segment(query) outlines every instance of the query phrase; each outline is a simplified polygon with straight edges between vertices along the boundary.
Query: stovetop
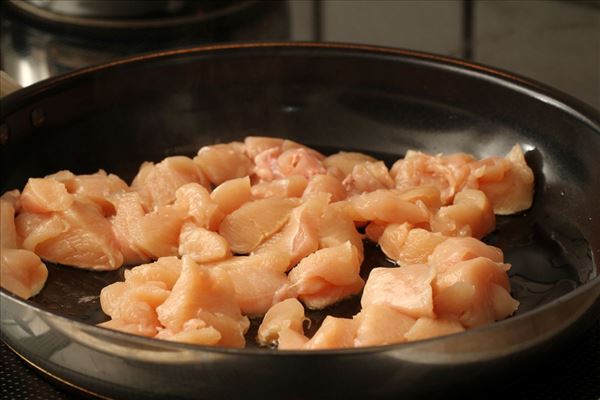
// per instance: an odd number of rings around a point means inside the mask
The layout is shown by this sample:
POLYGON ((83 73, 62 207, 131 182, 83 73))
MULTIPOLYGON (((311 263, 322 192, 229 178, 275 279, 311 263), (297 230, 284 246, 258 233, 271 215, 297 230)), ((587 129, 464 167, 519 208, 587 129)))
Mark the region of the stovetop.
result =
POLYGON ((77 68, 140 52, 208 43, 276 40, 349 42, 405 48, 462 58, 510 71, 552 86, 600 110, 600 1, 541 1, 405 0, 292 0, 284 1, 226 0, 227 7, 219 13, 211 10, 200 16, 206 18, 193 24, 173 23, 171 28, 150 30, 136 29, 122 29, 114 31, 104 29, 61 28, 32 17, 27 18, 6 5, 15 0, 2 2, 1 67, 24 85, 77 68))
MULTIPOLYGON (((109 35, 66 30, 25 17, 3 7, 1 21, 0 66, 25 86, 70 70, 140 52, 207 43, 265 40, 291 40, 349 42, 406 48, 457 57, 511 71, 554 87, 600 110, 600 2, 588 1, 367 1, 296 0, 259 2, 253 12, 234 15, 193 29, 184 29, 175 37, 148 40, 144 35, 128 34, 116 38, 109 35)), ((567 399, 598 400, 600 394, 600 319, 589 330, 570 342, 567 348, 552 356, 548 362, 534 370, 519 371, 514 380, 498 382, 490 392, 473 394, 479 397, 503 399, 567 399)), ((83 394, 43 377, 2 343, 0 347, 0 397, 8 399, 53 399, 84 398, 83 394)))

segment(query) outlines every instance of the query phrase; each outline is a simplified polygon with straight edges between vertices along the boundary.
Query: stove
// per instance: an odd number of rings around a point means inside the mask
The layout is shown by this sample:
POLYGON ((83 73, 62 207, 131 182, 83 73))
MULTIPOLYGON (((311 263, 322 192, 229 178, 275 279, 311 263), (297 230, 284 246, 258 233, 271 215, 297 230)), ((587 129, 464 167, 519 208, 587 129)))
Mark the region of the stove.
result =
POLYGON ((281 1, 247 0, 154 0, 150 2, 138 0, 105 1, 83 0, 7 0, 2 3, 1 36, 0 45, 1 67, 23 85, 29 85, 42 79, 75 69, 142 52, 209 43, 276 40, 349 42, 406 48, 463 58, 520 74, 559 89, 596 108, 600 108, 600 3, 596 1, 485 1, 457 0, 453 1, 415 0, 392 1, 298 0, 281 1))
MULTIPOLYGON (((76 69, 137 53, 210 43, 289 40, 350 42, 406 48, 462 58, 517 73, 554 87, 600 110, 600 3, 593 1, 380 1, 297 0, 283 1, 226 0, 219 1, 157 0, 152 1, 124 0, 118 2, 85 0, 5 0, 1 6, 0 64, 3 69, 23 86, 76 69)), ((492 393, 474 393, 481 398, 600 400, 600 319, 589 330, 554 354, 534 370, 518 371, 514 380, 498 382, 492 393)), ((10 399, 52 399, 85 398, 89 396, 34 369, 2 343, 0 347, 0 397, 10 399)))
POLYGON ((84 0, 6 0, 2 5, 1 37, 0 41, 2 69, 22 85, 26 86, 46 78, 87 66, 134 54, 204 44, 243 41, 272 40, 287 40, 289 36, 289 20, 287 3, 281 2, 271 2, 251 0, 200 1, 180 0, 160 0, 146 1, 134 0, 106 1, 84 0))

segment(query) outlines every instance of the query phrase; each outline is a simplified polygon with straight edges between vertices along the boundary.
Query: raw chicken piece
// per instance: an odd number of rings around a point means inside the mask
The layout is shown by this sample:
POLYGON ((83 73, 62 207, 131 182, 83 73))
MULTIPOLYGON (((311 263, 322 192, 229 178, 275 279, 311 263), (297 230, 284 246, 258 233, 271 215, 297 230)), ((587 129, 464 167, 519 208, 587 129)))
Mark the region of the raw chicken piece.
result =
POLYGON ((521 146, 517 143, 507 155, 504 159, 491 158, 492 162, 500 165, 503 160, 508 167, 503 166, 499 169, 501 173, 495 173, 494 166, 484 160, 472 166, 474 176, 478 177, 478 184, 479 190, 483 191, 493 205, 494 213, 501 215, 506 215, 525 210, 531 207, 533 201, 534 179, 533 173, 526 162, 521 146))
POLYGON ((217 233, 198 226, 191 222, 187 222, 182 225, 179 237, 179 255, 189 255, 196 263, 201 263, 218 261, 232 256, 227 241, 217 233))
POLYGON ((0 251, 1 255, 0 274, 0 286, 8 290, 25 299, 32 297, 41 291, 46 281, 48 273, 47 269, 38 256, 31 251, 18 249, 18 236, 16 230, 14 218, 15 211, 14 206, 18 204, 18 191, 11 194, 3 195, 0 201, 0 236, 1 244, 0 251))
POLYGON ((271 181, 260 182, 252 186, 251 192, 254 199, 259 199, 263 198, 276 197, 284 198, 291 197, 301 197, 308 183, 307 179, 303 176, 299 175, 293 175, 283 178, 275 179, 271 181))
POLYGON ((64 184, 54 179, 42 178, 30 178, 21 195, 20 199, 23 210, 27 212, 38 213, 46 213, 64 211, 68 209, 73 204, 74 196, 70 194, 64 184))
POLYGON ((274 252, 246 256, 234 257, 221 262, 208 264, 206 266, 223 270, 229 275, 235 291, 235 299, 244 315, 263 315, 273 304, 291 296, 283 291, 290 283, 284 271, 289 263, 289 257, 286 253, 274 252))
MULTIPOLYGON (((366 238, 373 242, 377 243, 388 225, 388 224, 384 223, 372 222, 365 227, 365 230, 366 238)), ((411 224, 407 224, 407 226, 409 225, 411 224)))
POLYGON ((442 204, 451 204, 455 194, 461 190, 467 183, 471 172, 469 165, 474 159, 470 154, 460 153, 445 155, 438 154, 434 156, 417 151, 409 150, 406 154, 405 158, 397 161, 392 167, 390 172, 396 183, 396 187, 401 189, 422 186, 434 186, 440 191, 442 204))
POLYGON ((152 263, 140 265, 128 270, 124 270, 125 281, 132 286, 154 281, 164 283, 166 289, 171 290, 179 277, 181 270, 181 259, 173 256, 171 257, 162 257, 152 263))
POLYGON ((498 182, 502 180, 506 174, 511 168, 511 163, 507 159, 499 157, 491 157, 474 161, 470 163, 471 172, 468 187, 479 188, 480 184, 492 182, 498 182))
POLYGON ((239 254, 245 254, 249 253, 268 238, 282 228, 288 220, 292 209, 301 203, 299 199, 285 198, 267 198, 248 202, 224 218, 219 227, 219 232, 228 242, 232 251, 239 254))
POLYGON ((492 282, 506 289, 510 288, 509 278, 506 272, 506 264, 495 262, 485 257, 477 257, 456 263, 437 273, 436 277, 433 284, 436 294, 458 282, 464 282, 474 285, 477 291, 478 285, 486 289, 488 285, 492 282))
POLYGON ((465 189, 455 195, 453 205, 440 208, 430 221, 431 230, 447 236, 469 236, 477 238, 481 238, 491 232, 495 227, 495 216, 491 204, 484 193, 478 190, 470 189, 465 189))
POLYGON ((108 328, 149 337, 155 336, 162 327, 157 318, 156 308, 165 301, 178 278, 181 272, 181 260, 175 257, 164 257, 153 263, 138 266, 125 271, 125 282, 117 282, 103 288, 100 295, 100 302, 103 312, 113 319, 99 325, 108 328))
POLYGON ((227 144, 218 144, 209 146, 205 146, 200 149, 194 161, 201 169, 213 185, 219 185, 224 182, 233 179, 248 176, 252 173, 253 165, 252 161, 244 153, 244 147, 243 143, 237 142, 232 142, 227 144))
MULTIPOLYGON (((121 303, 123 296, 131 286, 124 282, 116 282, 103 288, 100 293, 100 303, 102 311, 109 316, 113 314, 119 313, 119 307, 121 303)), ((147 282, 141 282, 136 286, 140 286, 147 282)))
POLYGON ((364 285, 364 280, 359 276, 360 266, 358 250, 348 241, 340 245, 319 250, 303 259, 288 275, 292 285, 287 289, 296 295, 309 309, 321 309, 354 294, 358 294, 364 285))
MULTIPOLYGON (((179 208, 185 211, 187 215, 196 225, 209 230, 217 230, 224 216, 223 210, 220 208, 219 204, 209 193, 203 186, 195 183, 191 183, 181 186, 176 192, 176 196, 175 207, 179 208)), ((230 204, 225 206, 227 209, 233 205, 230 204)), ((214 198, 219 198, 218 193, 214 198)))
POLYGON ((110 219, 115 237, 119 244, 120 251, 122 252, 125 264, 135 264, 150 260, 151 255, 140 246, 139 242, 143 240, 143 232, 140 231, 139 226, 144 217, 145 211, 139 193, 133 192, 120 194, 115 197, 116 215, 110 219))
POLYGON ((282 176, 301 175, 310 180, 314 175, 327 173, 322 164, 322 159, 319 154, 313 150, 306 148, 297 148, 284 151, 277 159, 277 165, 275 174, 281 174, 282 176))
POLYGON ((248 265, 252 265, 252 267, 258 269, 265 268, 273 270, 278 272, 285 273, 289 262, 289 254, 277 252, 267 252, 259 254, 254 254, 247 256, 236 256, 220 261, 212 263, 202 264, 209 267, 217 267, 227 269, 234 269, 241 268, 248 265))
POLYGON ((406 340, 411 341, 420 340, 462 332, 466 329, 457 321, 449 319, 434 319, 426 317, 420 317, 405 335, 406 340))
POLYGON ((432 285, 434 289, 436 306, 436 310, 441 314, 446 314, 454 311, 462 324, 467 327, 473 327, 490 323, 497 319, 502 319, 511 315, 518 306, 518 302, 510 298, 509 290, 510 285, 504 264, 498 263, 484 257, 479 257, 457 263, 438 273, 432 285), (454 300, 453 296, 458 296, 458 300, 454 300), (456 284, 461 284, 457 289, 456 284), (468 293, 472 293, 469 299, 468 293), (445 302, 453 306, 451 308, 445 302), (468 285, 474 288, 470 289, 468 285))
POLYGON ((113 270, 119 268, 123 262, 123 256, 112 230, 111 224, 104 218, 100 208, 95 204, 75 200, 67 210, 61 212, 38 214, 25 211, 21 212, 15 220, 17 232, 23 239, 23 248, 33 251, 43 259, 53 262, 93 270, 113 270))
POLYGON ((178 254, 179 237, 182 224, 187 212, 177 205, 160 207, 153 211, 145 214, 139 195, 136 191, 117 195, 115 201, 117 208, 116 214, 111 221, 114 234, 118 241, 126 263, 137 263, 156 258, 178 254))
POLYGON ((21 208, 21 204, 20 197, 21 195, 19 190, 15 189, 14 190, 8 191, 3 194, 0 196, 0 200, 6 202, 7 202, 12 206, 15 212, 20 212, 21 208))
POLYGON ((170 293, 170 290, 168 290, 165 283, 160 281, 151 281, 128 287, 127 293, 121 297, 120 305, 116 309, 116 316, 113 312, 113 318, 117 318, 122 317, 124 312, 126 313, 129 306, 136 302, 143 302, 149 305, 154 310, 166 300, 170 293))
POLYGON ((211 199, 215 202, 223 213, 225 215, 229 214, 239 208, 251 198, 251 188, 250 179, 247 175, 246 177, 232 179, 224 182, 215 188, 210 194, 211 199))
POLYGON ((115 215, 115 207, 111 200, 111 196, 117 193, 126 191, 129 189, 127 184, 117 176, 113 174, 107 174, 104 170, 100 169, 99 171, 93 174, 85 175, 75 175, 68 171, 61 171, 45 178, 52 178, 64 184, 68 192, 74 195, 76 198, 88 200, 99 205, 102 209, 105 216, 115 215))
POLYGON ((380 189, 390 189, 394 187, 394 182, 389 173, 388 169, 382 161, 378 161, 376 162, 366 162, 358 164, 354 166, 351 173, 343 180, 343 184, 346 190, 349 194, 359 194, 380 189))
POLYGON ((426 205, 428 209, 433 210, 437 210, 442 205, 441 200, 441 195, 439 189, 434 186, 420 186, 416 187, 401 189, 396 189, 397 195, 399 199, 411 202, 416 204, 417 201, 421 201, 426 205))
MULTIPOLYGON (((97 324, 97 326, 118 331, 140 336, 151 337, 155 334, 158 328, 155 326, 137 322, 128 322, 123 319, 110 319, 110 320, 97 324)), ((139 310, 138 314, 142 315, 145 310, 139 310)))
POLYGON ((509 291, 504 287, 495 283, 491 283, 488 293, 491 299, 492 306, 494 313, 494 320, 501 320, 510 316, 517 310, 520 303, 515 299, 511 295, 509 291))
POLYGON ((290 298, 278 303, 274 305, 267 311, 259 328, 257 338, 259 343, 264 346, 270 345, 278 343, 279 335, 282 330, 287 329, 294 331, 300 335, 304 335, 303 324, 307 319, 304 314, 304 308, 300 302, 294 298, 290 298))
POLYGON ((302 195, 305 198, 310 196, 314 193, 326 193, 330 194, 330 201, 333 203, 345 199, 347 195, 346 191, 341 181, 332 175, 319 174, 312 177, 302 195))
POLYGON ((151 210, 173 203, 177 189, 186 184, 194 182, 199 184, 205 187, 209 186, 208 180, 201 170, 190 158, 182 156, 166 157, 161 163, 155 164, 148 162, 143 163, 137 175, 132 182, 131 189, 139 192, 146 209, 151 210))
POLYGON ((406 340, 404 336, 407 331, 414 325, 415 319, 404 314, 390 307, 379 305, 371 305, 362 309, 354 318, 358 326, 353 346, 358 347, 382 345, 404 342, 406 340))
POLYGON ((353 168, 357 165, 367 162, 377 162, 378 160, 368 155, 356 152, 340 152, 326 158, 323 162, 325 166, 329 170, 336 170, 340 172, 341 179, 352 173, 353 168))
MULTIPOLYGON (((183 256, 182 271, 169 296, 156 310, 159 320, 165 328, 157 334, 157 338, 166 339, 177 339, 175 335, 181 332, 186 332, 186 322, 191 320, 199 320, 204 322, 206 327, 211 327, 220 333, 220 340, 216 343, 211 339, 207 342, 202 342, 207 336, 199 335, 197 344, 206 344, 227 347, 244 347, 245 343, 244 335, 249 327, 249 320, 241 314, 239 306, 235 299, 234 286, 227 272, 219 268, 213 268, 197 265, 191 258, 183 256)), ((195 321, 192 327, 198 327, 197 321, 195 321)), ((208 336, 214 339, 214 335, 208 336)))
POLYGON ((278 350, 303 350, 308 342, 309 340, 305 335, 294 330, 288 328, 284 328, 279 332, 278 345, 278 350))
POLYGON ((390 190, 378 190, 371 192, 349 198, 346 202, 346 211, 351 218, 355 221, 373 221, 391 223, 405 223, 403 222, 416 223, 427 222, 429 219, 429 212, 426 206, 421 201, 414 204, 408 201, 400 199, 397 192, 390 190))
MULTIPOLYGON (((360 279, 360 280, 357 279, 353 284, 345 286, 336 286, 323 282, 318 291, 318 285, 311 285, 310 290, 315 292, 302 295, 299 298, 309 309, 320 310, 353 296, 359 294, 364 286, 364 280, 360 279)), ((279 296, 285 298, 286 298, 294 293, 292 287, 292 291, 283 292, 287 296, 279 296)))
POLYGON ((319 152, 309 147, 292 140, 284 139, 280 147, 282 152, 295 149, 303 149, 307 150, 310 154, 322 162, 325 158, 325 156, 319 152))
POLYGON ((311 149, 304 147, 299 147, 286 150, 279 148, 270 148, 257 155, 254 160, 255 164, 254 171, 255 175, 260 179, 264 181, 268 181, 293 175, 300 175, 309 180, 315 175, 327 173, 322 163, 323 156, 319 153, 311 149))
POLYGON ((3 249, 7 248, 12 249, 17 248, 18 239, 14 220, 15 214, 15 210, 12 204, 8 201, 1 199, 0 202, 0 236, 1 248, 3 249))
POLYGON ((50 179, 55 180, 59 182, 64 183, 67 181, 74 179, 77 176, 68 170, 61 170, 57 172, 49 175, 47 175, 43 178, 48 179, 50 179))
POLYGON ((329 195, 324 193, 317 193, 308 199, 301 205, 295 208, 291 213, 288 221, 281 231, 272 236, 254 250, 255 254, 274 251, 289 254, 290 257, 289 262, 288 269, 297 264, 301 259, 319 249, 319 236, 318 229, 321 216, 328 203, 329 195))
POLYGON ((434 296, 434 311, 437 316, 446 316, 450 315, 459 316, 471 307, 476 291, 475 287, 472 283, 464 282, 457 282, 449 286, 436 292, 434 296))
MULTIPOLYGON (((389 258, 393 260, 400 259, 401 250, 405 243, 411 230, 412 225, 408 223, 380 225, 374 225, 372 222, 369 226, 373 225, 370 229, 371 233, 370 234, 371 237, 377 237, 377 241, 383 253, 389 258)), ((414 263, 409 263, 409 265, 416 264, 414 263)))
POLYGON ((244 315, 255 316, 263 315, 276 302, 287 297, 279 295, 280 290, 290 284, 285 274, 264 266, 260 268, 250 264, 237 268, 232 268, 224 269, 229 275, 233 283, 235 292, 235 299, 244 315))
POLYGON ((130 227, 130 234, 135 231, 136 243, 145 253, 149 254, 154 258, 174 255, 178 254, 178 244, 179 234, 184 216, 180 210, 172 206, 164 206, 159 208, 154 212, 148 213, 140 220, 135 228, 130 227))
POLYGON ((371 271, 364 289, 361 304, 363 308, 373 305, 387 306, 399 311, 413 318, 418 318, 423 316, 434 317, 433 308, 432 290, 431 283, 435 276, 434 269, 426 265, 416 265, 392 268, 376 268, 371 271))
POLYGON ((406 266, 416 264, 423 264, 427 263, 429 255, 433 252, 435 248, 447 238, 439 234, 434 233, 419 228, 411 229, 409 224, 391 224, 386 227, 378 242, 385 255, 395 261, 402 266, 406 266))
POLYGON ((341 207, 331 204, 326 206, 318 223, 319 247, 324 248, 334 247, 342 244, 348 241, 356 248, 359 259, 359 263, 362 264, 364 252, 362 239, 353 222, 347 215, 341 207))
POLYGON ((212 326, 208 325, 203 319, 192 318, 184 323, 181 331, 173 334, 166 330, 160 332, 156 337, 166 340, 184 343, 205 345, 212 346, 219 345, 219 343, 223 338, 220 332, 212 326))
POLYGON ((15 227, 17 231, 17 237, 22 239, 21 243, 21 247, 32 251, 40 243, 47 240, 52 239, 60 235, 67 230, 67 226, 58 214, 39 214, 22 212, 15 219, 15 227))
POLYGON ((0 278, 0 286, 22 298, 27 299, 39 293, 45 284, 48 274, 47 268, 37 255, 30 251, 21 249, 1 248, 0 278))
POLYGON ((261 182, 266 182, 274 180, 274 179, 283 177, 279 170, 277 162, 278 157, 280 156, 282 151, 280 147, 273 147, 265 150, 258 154, 254 158, 254 167, 253 172, 256 178, 261 182))
POLYGON ((132 285, 127 282, 117 282, 102 289, 100 296, 101 306, 104 312, 112 318, 109 321, 99 324, 99 326, 143 336, 151 337, 156 335, 158 331, 162 327, 157 317, 156 308, 165 302, 170 293, 163 282, 157 281, 151 281, 132 285))
POLYGON ((276 148, 281 148, 284 142, 284 139, 278 138, 267 137, 253 136, 249 136, 244 139, 245 151, 248 157, 253 161, 257 155, 269 149, 276 148))
MULTIPOLYGON (((459 262, 479 257, 485 257, 497 263, 503 263, 503 253, 501 249, 486 244, 477 239, 468 237, 462 238, 449 238, 435 248, 429 259, 429 264, 436 269, 437 273, 441 273, 445 271, 453 265, 459 262)), ((504 265, 505 270, 509 270, 509 264, 504 265)))
POLYGON ((408 151, 405 158, 396 162, 391 170, 391 175, 395 180, 397 188, 408 188, 426 185, 433 185, 440 190, 442 203, 446 205, 451 203, 455 194, 466 188, 478 189, 484 192, 492 204, 495 213, 503 215, 510 214, 527 209, 532 205, 534 178, 533 173, 526 163, 521 147, 517 143, 505 158, 494 157, 478 160, 467 154, 461 153, 433 156, 425 153, 414 151, 408 151))
POLYGON ((320 160, 324 159, 324 156, 314 150, 294 141, 286 139, 267 137, 250 136, 245 138, 244 142, 246 155, 253 160, 261 153, 267 150, 276 149, 282 152, 292 149, 305 148, 320 160))
POLYGON ((354 347, 354 339, 356 334, 357 324, 354 319, 339 318, 327 316, 320 327, 314 335, 304 346, 305 349, 312 350, 317 350, 343 348, 349 348, 354 347))

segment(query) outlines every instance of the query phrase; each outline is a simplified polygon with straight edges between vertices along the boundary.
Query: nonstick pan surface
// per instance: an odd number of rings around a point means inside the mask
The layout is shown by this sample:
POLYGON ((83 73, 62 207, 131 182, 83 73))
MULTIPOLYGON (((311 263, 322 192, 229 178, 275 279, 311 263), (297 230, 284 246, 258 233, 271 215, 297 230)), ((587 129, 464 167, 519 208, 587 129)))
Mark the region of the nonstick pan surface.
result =
MULTIPOLYGON (((429 396, 487 381, 556 348, 598 316, 600 289, 600 119, 599 112, 557 91, 509 73, 444 57, 402 50, 338 44, 268 43, 193 48, 139 56, 49 79, 10 95, 1 101, 0 131, 2 160, 1 191, 23 187, 28 177, 41 176, 67 168, 76 173, 92 173, 101 168, 131 181, 141 162, 178 154, 192 155, 202 145, 238 140, 251 134, 290 138, 328 153, 349 149, 370 153, 390 164, 411 148, 431 152, 468 152, 480 157, 505 154, 516 142, 522 145, 536 178, 534 206, 519 215, 498 218, 498 228, 485 241, 501 248, 511 267, 512 294, 522 303, 516 316, 496 324, 447 337, 406 344, 359 349, 306 352, 282 352, 254 347, 250 329, 248 348, 233 350, 187 345, 137 337, 93 326, 107 318, 99 309, 98 293, 104 285, 122 279, 124 268, 114 272, 94 273, 49 263, 49 280, 40 294, 25 302, 2 289, 2 338, 14 350, 51 375, 96 394, 117 398, 191 398, 290 397, 295 398, 429 396)), ((333 307, 325 312, 348 317, 359 311, 358 298, 333 307)), ((368 245, 363 276, 373 267, 387 264, 376 248, 368 245)), ((326 313, 310 312, 314 330, 326 313)))

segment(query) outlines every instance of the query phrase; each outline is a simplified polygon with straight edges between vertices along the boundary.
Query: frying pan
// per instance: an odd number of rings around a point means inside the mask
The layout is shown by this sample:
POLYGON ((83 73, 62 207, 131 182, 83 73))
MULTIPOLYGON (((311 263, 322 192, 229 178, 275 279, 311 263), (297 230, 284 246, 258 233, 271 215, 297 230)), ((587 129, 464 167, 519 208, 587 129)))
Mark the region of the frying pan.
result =
MULTIPOLYGON (((513 295, 522 302, 516 317, 451 336, 404 344, 332 351, 282 352, 252 347, 251 332, 247 349, 226 349, 188 345, 138 337, 93 326, 106 318, 99 309, 98 294, 103 285, 122 279, 123 270, 107 273, 94 273, 51 264, 48 283, 41 293, 27 302, 1 290, 2 339, 19 354, 48 374, 92 393, 112 398, 299 398, 429 396, 497 378, 512 368, 519 368, 564 343, 598 317, 600 290, 600 161, 600 113, 556 90, 511 74, 459 60, 411 51, 345 44, 265 43, 200 47, 139 56, 59 76, 18 91, 2 99, 0 129, 2 164, 1 191, 23 187, 28 177, 41 176, 66 168, 78 173, 91 173, 101 168, 131 180, 142 160, 158 160, 174 154, 192 154, 202 145, 238 140, 250 134, 286 137, 329 153, 341 150, 361 150, 391 163, 411 148, 435 153, 465 151, 480 157, 505 154, 515 142, 522 145, 536 178, 534 206, 522 214, 498 218, 498 229, 485 240, 502 248, 513 267, 510 272, 513 295)), ((332 308, 330 314, 348 316, 358 311, 356 298, 332 308)), ((375 249, 369 247, 364 270, 386 263, 375 249)), ((313 312, 309 316, 318 324, 324 313, 313 312)))

